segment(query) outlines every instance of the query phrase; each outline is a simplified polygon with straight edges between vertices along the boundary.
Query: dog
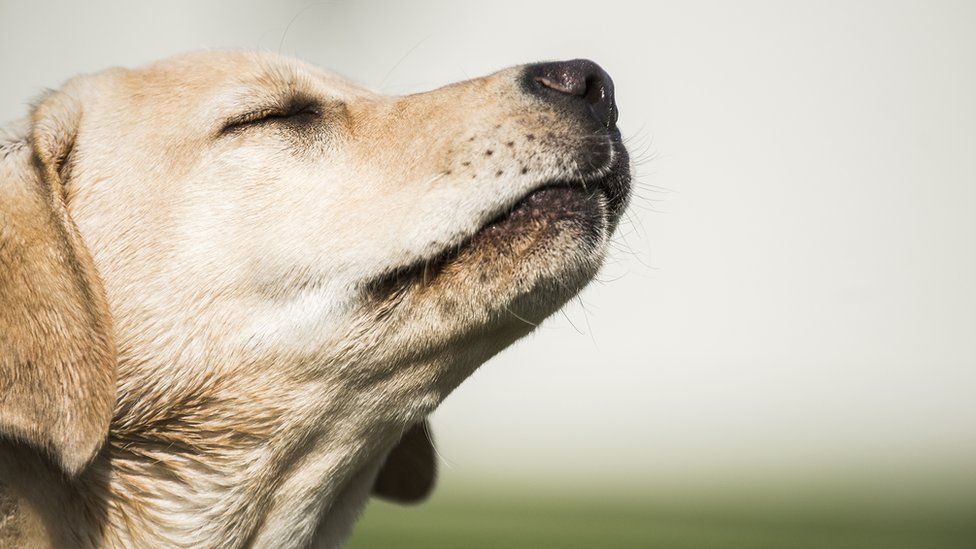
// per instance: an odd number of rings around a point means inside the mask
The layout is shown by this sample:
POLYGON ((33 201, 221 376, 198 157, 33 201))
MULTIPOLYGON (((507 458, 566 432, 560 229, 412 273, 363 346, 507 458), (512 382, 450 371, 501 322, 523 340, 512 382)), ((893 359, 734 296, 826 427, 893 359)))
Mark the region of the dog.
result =
POLYGON ((27 118, 8 127, 0 139, 0 540, 8 546, 102 547, 208 546, 331 547, 342 545, 371 494, 408 503, 426 498, 437 475, 425 420, 440 402, 482 363, 531 330, 578 292, 597 273, 630 194, 630 163, 618 129, 613 83, 605 71, 588 60, 529 64, 412 96, 383 96, 304 62, 263 52, 211 51, 177 56, 137 69, 114 69, 75 78, 38 100, 27 118))

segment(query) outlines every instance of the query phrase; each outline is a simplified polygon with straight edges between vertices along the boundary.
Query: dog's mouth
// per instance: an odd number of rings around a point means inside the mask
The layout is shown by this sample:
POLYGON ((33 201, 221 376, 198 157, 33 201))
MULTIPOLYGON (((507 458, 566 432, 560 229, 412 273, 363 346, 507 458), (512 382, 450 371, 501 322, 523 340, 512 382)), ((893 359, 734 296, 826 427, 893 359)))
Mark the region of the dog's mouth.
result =
POLYGON ((599 241, 612 231, 627 201, 630 181, 628 162, 625 151, 619 160, 600 177, 582 180, 561 179, 543 183, 535 188, 504 212, 487 223, 461 242, 434 255, 392 270, 368 282, 364 287, 366 295, 374 298, 395 296, 412 287, 427 285, 438 279, 444 271, 463 261, 462 256, 480 252, 496 257, 517 255, 524 250, 563 233, 572 232, 572 238, 577 239, 581 248, 595 249, 599 241))

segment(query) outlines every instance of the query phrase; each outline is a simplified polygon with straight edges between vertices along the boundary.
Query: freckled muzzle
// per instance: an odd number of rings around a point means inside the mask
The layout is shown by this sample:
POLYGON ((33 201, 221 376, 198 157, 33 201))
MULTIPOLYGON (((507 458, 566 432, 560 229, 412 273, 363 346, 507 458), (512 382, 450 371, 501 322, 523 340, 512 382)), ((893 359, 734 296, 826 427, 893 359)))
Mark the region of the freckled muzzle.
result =
MULTIPOLYGON (((489 213, 476 229, 445 244, 437 243, 429 247, 431 251, 374 279, 367 293, 386 297, 412 285, 427 286, 437 281, 463 285, 493 279, 497 291, 520 284, 528 286, 545 278, 586 280, 602 259, 603 244, 615 229, 631 194, 629 158, 616 125, 618 116, 613 81, 603 69, 588 59, 527 65, 400 100, 392 116, 375 118, 396 131, 425 137, 399 140, 414 148, 397 154, 424 158, 441 157, 435 189, 457 189, 459 196, 478 197, 471 202, 484 204, 489 213), (512 188, 521 190, 521 197, 513 197, 512 188), (463 274, 480 273, 478 280, 463 274)), ((430 178, 423 171, 416 178, 430 178)))

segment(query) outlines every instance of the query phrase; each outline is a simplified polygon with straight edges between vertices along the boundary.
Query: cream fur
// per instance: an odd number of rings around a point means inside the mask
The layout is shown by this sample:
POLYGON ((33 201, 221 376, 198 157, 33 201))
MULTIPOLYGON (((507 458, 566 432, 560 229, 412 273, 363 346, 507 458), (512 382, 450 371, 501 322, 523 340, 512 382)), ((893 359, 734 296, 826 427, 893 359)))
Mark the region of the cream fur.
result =
POLYGON ((70 154, 52 161, 63 177, 63 201, 97 272, 109 309, 118 370, 114 412, 103 447, 79 452, 69 479, 34 446, 10 442, 0 448, 0 485, 18 497, 21 535, 57 546, 336 546, 348 535, 387 453, 407 428, 421 421, 480 364, 527 332, 578 291, 598 269, 616 220, 604 199, 597 198, 597 239, 588 243, 571 229, 538 228, 498 249, 460 245, 532 191, 553 180, 593 181, 607 175, 621 150, 613 149, 606 165, 587 165, 577 152, 609 138, 590 135, 518 87, 518 67, 418 95, 384 97, 302 62, 263 53, 223 51, 183 55, 136 70, 117 69, 76 78, 42 100, 29 121, 10 130, 0 161, 7 171, 28 170, 40 139, 70 133, 70 154), (298 96, 315 102, 317 120, 297 128, 280 119, 222 132, 227 121, 298 96), (456 248, 458 255, 427 278, 385 293, 368 285, 384 275, 456 248))

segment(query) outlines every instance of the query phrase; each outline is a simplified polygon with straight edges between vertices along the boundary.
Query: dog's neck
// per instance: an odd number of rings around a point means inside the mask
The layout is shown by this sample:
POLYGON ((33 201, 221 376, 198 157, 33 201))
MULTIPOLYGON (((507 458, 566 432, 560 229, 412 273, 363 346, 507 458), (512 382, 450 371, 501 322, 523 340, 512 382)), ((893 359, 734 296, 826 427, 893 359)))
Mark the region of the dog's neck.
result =
MULTIPOLYGON (((131 299, 113 306, 119 338, 118 400, 107 443, 91 465, 67 485, 52 468, 44 491, 58 501, 33 505, 40 510, 66 509, 62 515, 45 517, 57 546, 270 546, 279 547, 336 546, 348 535, 370 492, 374 478, 387 453, 408 427, 422 420, 476 367, 529 330, 522 323, 483 333, 457 333, 437 338, 416 331, 416 323, 385 321, 386 330, 378 333, 375 322, 344 322, 336 329, 337 310, 322 307, 328 314, 309 315, 306 311, 319 308, 314 287, 285 302, 301 304, 299 314, 282 314, 280 304, 230 302, 201 311, 178 305, 202 300, 176 299, 171 312, 146 315, 140 308, 159 305, 131 299), (134 318, 167 318, 170 325, 141 326, 134 318)), ((118 295, 127 289, 107 278, 108 295, 118 295)), ((157 293, 143 287, 138 295, 152 301, 157 293)))
POLYGON ((356 473, 348 464, 369 464, 381 458, 382 448, 365 446, 376 440, 366 432, 388 427, 381 422, 339 421, 309 429, 308 411, 287 403, 302 400, 303 395, 251 394, 246 397, 273 404, 262 411, 266 417, 254 417, 253 411, 226 401, 208 404, 205 416, 195 416, 194 410, 174 411, 173 424, 158 433, 120 430, 112 434, 110 467, 118 485, 112 488, 113 495, 126 495, 115 500, 119 516, 145 516, 144 524, 125 534, 138 544, 157 541, 155 535, 178 545, 206 545, 218 541, 238 546, 267 537, 281 545, 305 542, 356 473), (152 499, 129 496, 154 491, 152 499))
POLYGON ((385 376, 335 376, 311 382, 266 375, 209 378, 201 385, 189 384, 181 388, 129 387, 120 402, 107 446, 82 476, 64 490, 71 518, 56 518, 62 530, 56 537, 66 545, 151 546, 234 546, 249 545, 282 547, 339 544, 347 535, 367 499, 376 474, 386 454, 416 415, 429 412, 437 400, 420 394, 419 384, 409 380, 426 378, 431 365, 418 364, 385 376), (415 411, 405 414, 404 402, 415 402, 415 411), (401 403, 395 411, 386 403, 401 403))

